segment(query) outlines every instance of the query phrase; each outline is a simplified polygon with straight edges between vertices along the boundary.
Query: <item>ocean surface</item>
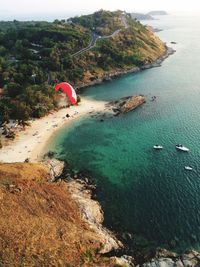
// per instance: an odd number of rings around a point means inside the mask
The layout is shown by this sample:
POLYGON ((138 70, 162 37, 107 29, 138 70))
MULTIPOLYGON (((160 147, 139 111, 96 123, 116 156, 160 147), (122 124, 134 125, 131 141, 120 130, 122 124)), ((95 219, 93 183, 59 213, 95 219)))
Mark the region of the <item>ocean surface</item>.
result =
POLYGON ((58 132, 49 149, 56 151, 58 159, 64 159, 71 163, 74 169, 85 169, 90 172, 98 186, 97 197, 101 204, 105 213, 105 225, 116 231, 122 231, 132 233, 136 241, 150 247, 163 247, 181 251, 191 248, 200 249, 200 243, 200 21, 200 17, 162 16, 157 20, 144 22, 164 30, 158 33, 162 40, 175 49, 176 53, 165 60, 161 67, 146 70, 136 74, 130 74, 98 86, 91 87, 84 91, 83 95, 96 100, 113 100, 129 95, 144 94, 148 102, 133 112, 118 117, 108 118, 102 123, 99 118, 92 117, 84 118, 58 132), (191 149, 189 153, 178 152, 175 148, 176 143, 181 143, 191 149), (165 148, 161 151, 156 151, 152 148, 154 144, 161 144, 165 148), (192 166, 194 171, 189 172, 183 168, 187 165, 192 166), (156 96, 156 101, 151 101, 151 96, 156 96), (178 44, 170 44, 171 40, 178 44))

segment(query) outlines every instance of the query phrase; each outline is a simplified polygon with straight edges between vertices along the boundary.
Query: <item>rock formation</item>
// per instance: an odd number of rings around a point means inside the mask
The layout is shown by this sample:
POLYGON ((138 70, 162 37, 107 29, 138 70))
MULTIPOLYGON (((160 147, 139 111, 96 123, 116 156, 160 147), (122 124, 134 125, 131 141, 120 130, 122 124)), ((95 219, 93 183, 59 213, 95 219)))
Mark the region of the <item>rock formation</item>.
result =
POLYGON ((105 253, 118 249, 122 247, 122 243, 116 239, 116 237, 108 230, 102 226, 104 219, 103 211, 99 203, 91 198, 91 190, 89 190, 85 188, 86 184, 84 183, 80 183, 74 180, 72 180, 67 183, 67 188, 68 190, 71 194, 73 198, 77 203, 79 207, 82 218, 89 224, 90 228, 94 230, 99 238, 98 239, 102 246, 99 252, 101 253, 105 253))
POLYGON ((143 264, 142 267, 186 267, 199 267, 200 265, 200 253, 196 251, 191 251, 186 254, 179 255, 175 253, 162 249, 161 251, 157 253, 156 257, 152 259, 148 262, 143 264))
POLYGON ((137 95, 139 96, 130 96, 122 98, 116 101, 111 102, 107 105, 110 107, 112 107, 113 111, 114 111, 115 115, 118 115, 122 113, 126 113, 135 109, 140 106, 146 102, 145 97, 141 95, 137 95))

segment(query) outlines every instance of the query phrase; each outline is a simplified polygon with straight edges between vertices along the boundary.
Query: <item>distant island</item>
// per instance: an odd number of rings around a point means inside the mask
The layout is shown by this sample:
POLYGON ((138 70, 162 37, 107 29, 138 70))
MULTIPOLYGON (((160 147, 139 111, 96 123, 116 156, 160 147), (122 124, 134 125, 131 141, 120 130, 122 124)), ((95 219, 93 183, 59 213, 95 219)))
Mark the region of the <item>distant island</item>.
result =
POLYGON ((167 12, 162 10, 157 10, 159 11, 151 11, 146 14, 152 16, 163 15, 168 15, 168 13, 167 12))
POLYGON ((154 20, 154 19, 151 15, 147 14, 139 13, 131 13, 131 15, 133 19, 142 20, 154 20))
POLYGON ((163 15, 167 15, 169 14, 165 11, 151 11, 147 13, 131 13, 131 17, 134 19, 139 20, 153 20, 156 19, 152 16, 163 15))

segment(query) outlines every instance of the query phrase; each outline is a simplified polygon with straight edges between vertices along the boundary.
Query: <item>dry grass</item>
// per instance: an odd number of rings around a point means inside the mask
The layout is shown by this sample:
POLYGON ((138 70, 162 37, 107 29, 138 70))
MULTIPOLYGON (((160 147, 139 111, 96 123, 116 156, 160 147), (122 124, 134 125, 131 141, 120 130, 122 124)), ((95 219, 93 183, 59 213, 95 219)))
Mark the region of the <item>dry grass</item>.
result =
POLYGON ((54 184, 47 182, 48 174, 47 169, 41 164, 18 163, 14 164, 0 164, 0 259, 0 266, 60 266, 113 266, 105 262, 106 265, 93 254, 100 246, 96 234, 89 229, 85 222, 82 221, 78 206, 71 197, 64 182, 54 184), (89 257, 85 252, 92 251, 92 257, 89 257))

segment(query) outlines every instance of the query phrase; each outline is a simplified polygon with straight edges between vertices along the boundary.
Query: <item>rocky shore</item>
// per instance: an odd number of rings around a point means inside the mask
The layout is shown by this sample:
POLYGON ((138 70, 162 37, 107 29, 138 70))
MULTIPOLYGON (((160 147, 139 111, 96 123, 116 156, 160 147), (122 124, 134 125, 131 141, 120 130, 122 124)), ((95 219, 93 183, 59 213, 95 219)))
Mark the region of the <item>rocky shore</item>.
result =
MULTIPOLYGON (((92 197, 96 187, 91 181, 84 173, 71 170, 69 166, 62 161, 54 159, 50 159, 43 162, 48 168, 50 176, 50 182, 57 182, 60 180, 64 180, 66 183, 67 190, 71 195, 73 199, 78 205, 81 216, 84 221, 88 224, 90 229, 96 234, 101 245, 101 249, 97 252, 103 255, 112 251, 117 251, 123 248, 122 242, 118 240, 114 233, 107 229, 103 226, 104 214, 102 209, 98 201, 94 200, 92 197)), ((110 257, 110 264, 117 264, 117 266, 133 266, 133 258, 129 256, 125 255, 121 257, 115 257, 117 256, 110 257)))
POLYGON ((122 243, 114 236, 114 234, 104 227, 103 228, 103 224, 104 218, 103 211, 99 203, 91 198, 92 192, 92 188, 84 181, 71 180, 67 184, 68 189, 71 194, 73 198, 77 203, 80 209, 81 215, 82 213, 82 218, 88 223, 91 229, 92 229, 98 234, 99 238, 99 242, 103 244, 99 252, 100 253, 102 254, 107 253, 113 250, 119 249, 123 247, 122 243))
POLYGON ((166 48, 165 53, 152 63, 145 64, 139 67, 134 67, 130 69, 123 70, 119 70, 107 72, 102 75, 103 76, 97 77, 91 81, 86 83, 81 83, 76 85, 77 90, 79 90, 88 87, 100 84, 104 82, 111 81, 111 80, 126 74, 135 73, 139 72, 140 71, 156 67, 160 67, 163 61, 171 55, 175 53, 176 52, 173 48, 166 46, 166 48))
MULTIPOLYGON (((65 180, 67 188, 78 205, 81 215, 83 219, 97 235, 102 246, 99 252, 103 255, 110 255, 110 264, 116 264, 113 266, 140 267, 200 267, 200 253, 196 251, 192 250, 182 254, 178 254, 164 249, 158 249, 150 254, 148 255, 144 255, 139 251, 131 251, 128 247, 128 242, 122 242, 117 239, 116 235, 103 226, 103 222, 104 218, 102 209, 98 201, 94 200, 92 197, 96 187, 87 176, 86 174, 70 170, 69 166, 64 166, 64 163, 56 160, 49 160, 44 163, 48 166, 51 176, 51 181, 65 180), (130 254, 128 255, 122 255, 124 254, 130 254)), ((130 236, 126 232, 125 241, 127 234, 129 239, 134 239, 134 237, 130 236)))
POLYGON ((172 252, 169 251, 164 249, 161 249, 157 251, 155 257, 154 257, 148 262, 143 264, 142 267, 199 267, 200 265, 200 253, 196 251, 192 250, 191 251, 180 255, 176 253, 172 252))
POLYGON ((66 185, 68 190, 78 205, 82 217, 85 222, 89 224, 90 228, 94 230, 98 234, 100 243, 102 243, 102 249, 98 252, 102 253, 107 253, 113 250, 119 249, 123 247, 122 243, 116 238, 112 232, 107 229, 103 227, 103 222, 104 218, 103 211, 100 205, 96 200, 92 199, 92 191, 95 190, 95 186, 90 183, 88 178, 82 173, 72 171, 70 168, 65 166, 64 162, 54 159, 43 162, 48 166, 50 175, 50 181, 55 182, 59 180, 63 180, 66 181, 66 185))
POLYGON ((163 249, 153 250, 142 245, 138 247, 136 237, 128 233, 116 234, 106 229, 103 224, 104 217, 102 209, 95 196, 96 186, 85 170, 83 173, 73 169, 66 163, 54 159, 36 163, 0 163, 0 210, 1 214, 0 225, 0 265, 5 266, 52 266, 113 267, 200 267, 200 253, 196 251, 192 250, 180 254, 163 249))
POLYGON ((167 46, 166 52, 167 53, 165 53, 159 58, 154 62, 150 64, 146 64, 140 67, 140 70, 144 70, 149 69, 155 67, 160 67, 163 61, 168 58, 168 57, 176 52, 177 51, 172 48, 168 47, 167 46))
POLYGON ((113 101, 106 105, 107 107, 111 107, 115 115, 116 116, 122 113, 126 113, 131 111, 135 109, 140 106, 146 102, 145 97, 143 95, 140 95, 136 96, 132 96, 124 97, 116 101, 113 101))

